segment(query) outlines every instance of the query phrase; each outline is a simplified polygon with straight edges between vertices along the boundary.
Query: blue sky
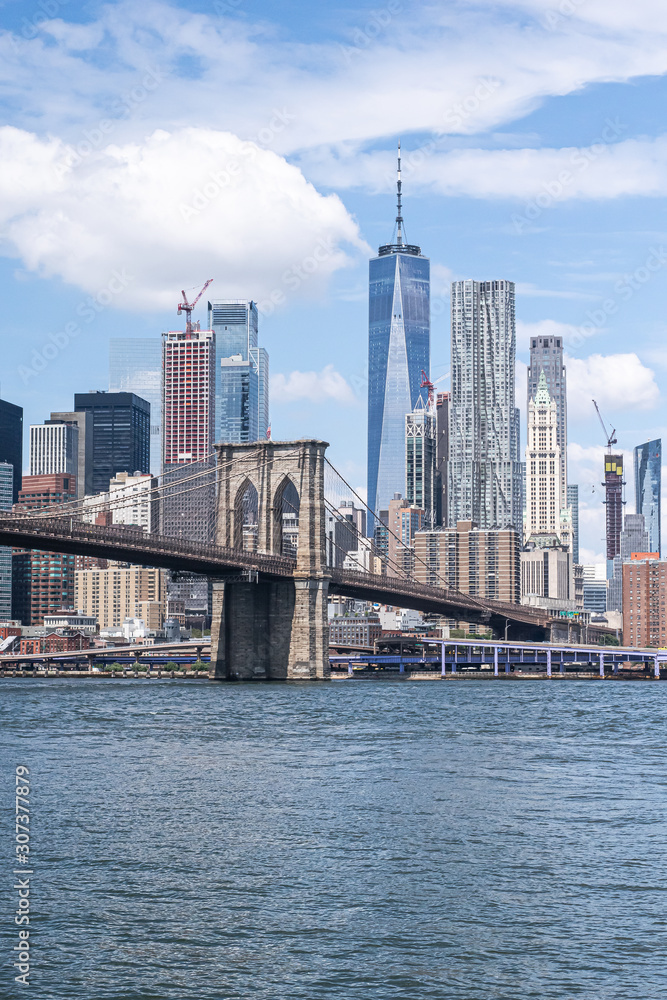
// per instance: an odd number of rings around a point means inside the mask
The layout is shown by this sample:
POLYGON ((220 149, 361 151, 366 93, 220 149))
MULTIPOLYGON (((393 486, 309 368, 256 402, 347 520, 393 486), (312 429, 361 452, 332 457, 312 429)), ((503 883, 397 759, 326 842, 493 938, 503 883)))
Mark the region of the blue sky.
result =
POLYGON ((156 335, 179 326, 175 308, 181 288, 198 288, 210 276, 216 296, 252 297, 261 303, 260 337, 271 355, 273 437, 320 436, 331 442, 331 459, 359 488, 365 484, 365 401, 368 255, 391 237, 395 210, 392 186, 396 140, 401 136, 404 153, 404 211, 408 236, 431 258, 433 271, 432 372, 436 377, 449 371, 448 283, 455 277, 508 278, 517 283, 518 348, 517 395, 524 406, 526 347, 531 332, 559 332, 568 346, 570 481, 580 483, 583 559, 601 561, 604 530, 600 483, 603 442, 590 399, 595 396, 625 451, 649 437, 667 436, 662 395, 667 386, 665 330, 667 135, 660 116, 667 94, 667 9, 661 0, 478 0, 433 4, 404 0, 322 5, 225 0, 204 4, 79 4, 75 0, 1 3, 0 72, 3 112, 0 139, 1 288, 3 295, 2 396, 24 406, 27 425, 71 405, 73 392, 106 387, 109 337, 156 335))

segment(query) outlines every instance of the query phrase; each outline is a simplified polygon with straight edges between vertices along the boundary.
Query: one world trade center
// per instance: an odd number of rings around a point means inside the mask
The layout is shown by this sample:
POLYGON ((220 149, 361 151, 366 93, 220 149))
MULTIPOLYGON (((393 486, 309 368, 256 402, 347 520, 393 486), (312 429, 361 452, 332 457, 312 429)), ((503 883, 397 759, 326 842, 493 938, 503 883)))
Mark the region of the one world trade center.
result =
POLYGON ((430 260, 422 255, 420 247, 404 242, 401 202, 401 163, 399 142, 398 161, 398 209, 395 227, 395 242, 379 247, 378 256, 369 261, 368 452, 368 506, 375 514, 386 509, 395 492, 406 494, 406 415, 414 410, 421 392, 422 370, 428 375, 430 370, 430 260))

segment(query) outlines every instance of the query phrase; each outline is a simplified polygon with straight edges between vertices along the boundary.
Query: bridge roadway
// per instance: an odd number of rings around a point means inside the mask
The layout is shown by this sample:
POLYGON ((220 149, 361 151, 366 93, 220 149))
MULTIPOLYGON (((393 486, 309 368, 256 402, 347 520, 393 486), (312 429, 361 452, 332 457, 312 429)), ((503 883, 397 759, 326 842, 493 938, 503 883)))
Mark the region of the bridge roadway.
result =
MULTIPOLYGON (((121 526, 94 525, 71 518, 28 517, 24 515, 0 514, 0 545, 86 555, 201 574, 208 577, 239 582, 239 573, 258 581, 283 580, 295 576, 295 561, 282 555, 255 553, 209 544, 187 541, 144 532, 121 526)), ((511 638, 542 640, 548 637, 551 620, 545 612, 525 606, 477 599, 452 589, 430 586, 406 579, 352 572, 331 568, 325 573, 329 578, 329 592, 357 599, 439 614, 456 619, 485 624, 503 635, 508 622, 511 638)))

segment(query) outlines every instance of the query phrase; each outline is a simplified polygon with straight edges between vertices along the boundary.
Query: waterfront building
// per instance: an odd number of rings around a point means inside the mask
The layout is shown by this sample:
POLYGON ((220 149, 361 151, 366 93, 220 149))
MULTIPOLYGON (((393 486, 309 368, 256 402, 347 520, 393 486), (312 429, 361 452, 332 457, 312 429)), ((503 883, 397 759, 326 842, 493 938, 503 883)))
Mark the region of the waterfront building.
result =
POLYGON ((571 510, 572 538, 572 551, 573 561, 576 566, 579 562, 579 486, 576 484, 567 484, 567 489, 566 506, 571 510))
POLYGON ((88 414, 92 424, 92 465, 91 484, 94 494, 108 491, 110 480, 119 472, 131 469, 145 474, 150 471, 150 403, 131 392, 110 393, 102 391, 75 394, 74 411, 88 414))
POLYGON ((436 527, 437 487, 437 461, 436 416, 424 403, 421 395, 413 411, 405 415, 406 477, 405 493, 408 503, 424 510, 424 526, 428 528, 436 527))
POLYGON ((428 375, 430 368, 430 260, 422 255, 420 247, 404 242, 401 199, 400 147, 399 145, 398 178, 398 209, 392 243, 379 247, 377 256, 369 261, 368 452, 367 480, 369 509, 374 513, 387 509, 395 491, 404 491, 406 480, 405 417, 414 410, 421 392, 422 370, 428 375))
POLYGON ((77 426, 63 422, 48 421, 43 424, 30 425, 29 467, 29 476, 63 473, 76 476, 78 467, 79 433, 77 426))
POLYGON ((334 617, 329 620, 330 645, 357 645, 373 647, 375 640, 381 638, 382 630, 379 617, 375 615, 350 615, 341 617, 334 617))
POLYGON ((97 620, 94 616, 87 616, 78 610, 70 609, 61 609, 44 616, 44 625, 46 630, 67 629, 80 632, 91 636, 97 633, 99 626, 97 620))
POLYGON ((661 439, 655 439, 634 448, 634 472, 636 513, 643 515, 648 533, 649 543, 647 551, 661 553, 661 439))
POLYGON ((258 346, 258 310, 255 301, 214 299, 208 302, 209 328, 215 332, 215 441, 240 443, 266 439, 269 427, 269 358, 266 350, 258 346))
POLYGON ((485 281, 464 280, 452 283, 451 324, 452 382, 450 408, 448 524, 469 520, 483 529, 513 526, 520 530, 522 520, 519 445, 520 416, 515 404, 515 287, 513 282, 503 280, 485 281))
POLYGON ((161 339, 157 337, 144 338, 114 338, 110 339, 109 358, 109 393, 132 393, 147 401, 150 405, 150 470, 145 470, 157 475, 161 472, 162 450, 162 354, 161 339))
POLYGON ((444 392, 436 394, 436 524, 441 525, 447 525, 448 499, 448 474, 447 467, 449 456, 449 426, 450 392, 444 392))
POLYGON ((78 451, 76 468, 72 471, 76 474, 78 498, 94 493, 92 480, 93 468, 93 419, 87 412, 69 412, 51 412, 48 424, 65 424, 74 428, 78 436, 78 451))
POLYGON ((555 421, 557 442, 560 452, 560 475, 559 479, 561 491, 559 503, 560 508, 566 508, 569 504, 567 497, 567 396, 566 371, 563 361, 563 341, 561 336, 537 336, 530 339, 530 359, 527 374, 527 403, 536 396, 541 375, 543 375, 550 398, 556 409, 555 421))
POLYGON ((521 553, 521 604, 542 608, 554 614, 577 610, 577 605, 575 594, 572 555, 567 545, 563 544, 557 534, 533 534, 521 553))
POLYGON ((612 574, 609 578, 607 597, 607 610, 622 612, 623 584, 623 566, 625 562, 630 560, 634 554, 650 552, 649 534, 646 528, 644 516, 640 514, 626 514, 624 520, 624 528, 621 532, 619 550, 612 563, 612 574))
MULTIPOLYGON (((0 621, 6 622, 12 618, 12 548, 2 546, 0 550, 0 621)), ((0 465, 0 511, 11 511, 13 503, 13 487, 14 469, 11 463, 2 461, 0 465)))
POLYGON ((528 401, 528 428, 526 453, 526 502, 524 536, 526 540, 538 535, 556 536, 560 544, 571 550, 572 538, 571 511, 561 507, 561 502, 566 493, 561 484, 562 466, 557 430, 557 409, 555 400, 551 399, 543 371, 538 381, 538 387, 534 397, 528 401))
POLYGON ((419 531, 414 536, 414 578, 419 582, 439 587, 448 586, 467 594, 487 599, 519 604, 521 596, 520 554, 521 542, 519 532, 513 527, 501 529, 483 529, 468 520, 458 522, 456 526, 427 531, 419 531))
POLYGON ((159 503, 157 496, 158 479, 150 474, 131 475, 126 472, 119 472, 110 482, 108 491, 85 499, 83 504, 82 519, 90 523, 100 523, 99 516, 101 512, 108 511, 110 515, 109 523, 136 527, 148 533, 157 532, 159 525, 159 503))
POLYGON ((13 467, 13 503, 17 502, 21 483, 23 467, 23 408, 0 398, 0 462, 7 463, 13 467))
POLYGON ((166 593, 165 571, 159 569, 114 564, 105 569, 89 569, 76 571, 74 585, 74 603, 86 616, 95 618, 101 628, 121 626, 125 619, 140 617, 141 606, 146 602, 156 602, 163 606, 166 593))
POLYGON ((652 647, 667 648, 667 561, 660 560, 657 553, 638 553, 622 566, 623 644, 627 646, 652 647))
POLYGON ((28 636, 20 638, 19 647, 20 655, 37 655, 47 653, 73 652, 91 647, 91 636, 83 631, 66 628, 46 630, 45 634, 40 636, 28 636))

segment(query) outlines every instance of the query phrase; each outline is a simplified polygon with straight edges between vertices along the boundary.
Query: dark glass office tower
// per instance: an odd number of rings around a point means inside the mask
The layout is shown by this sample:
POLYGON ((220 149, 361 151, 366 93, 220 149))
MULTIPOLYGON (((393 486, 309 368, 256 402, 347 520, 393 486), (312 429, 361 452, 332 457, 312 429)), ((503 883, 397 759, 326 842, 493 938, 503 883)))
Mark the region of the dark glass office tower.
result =
POLYGON ((13 484, 12 489, 13 503, 18 502, 18 495, 21 488, 23 444, 23 408, 0 398, 0 462, 12 465, 13 469, 13 484))
MULTIPOLYGON (((399 146, 398 173, 398 213, 396 219, 396 242, 379 247, 377 258, 371 259, 369 267, 368 444, 368 506, 375 512, 386 508, 396 492, 404 493, 406 477, 405 419, 414 409, 421 392, 422 370, 428 375, 430 368, 430 260, 422 255, 420 247, 404 243, 401 209, 401 179, 399 146)), ((370 522, 367 528, 372 535, 373 526, 370 522)))
POLYGON ((635 447, 634 452, 634 466, 636 513, 643 515, 649 540, 649 551, 660 553, 661 549, 661 439, 657 439, 635 447))
POLYGON ((150 469, 150 403, 131 392, 110 393, 98 391, 82 394, 75 394, 74 411, 92 414, 93 457, 92 488, 94 493, 108 491, 110 480, 122 471, 148 473, 150 469))
POLYGON ((214 441, 241 443, 266 439, 269 427, 269 359, 266 350, 258 346, 258 312, 256 303, 249 300, 230 300, 214 299, 208 303, 210 328, 216 336, 214 441))

